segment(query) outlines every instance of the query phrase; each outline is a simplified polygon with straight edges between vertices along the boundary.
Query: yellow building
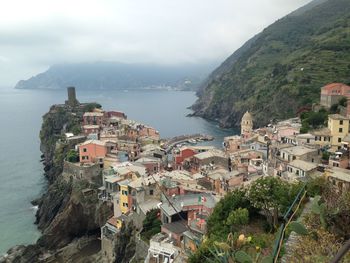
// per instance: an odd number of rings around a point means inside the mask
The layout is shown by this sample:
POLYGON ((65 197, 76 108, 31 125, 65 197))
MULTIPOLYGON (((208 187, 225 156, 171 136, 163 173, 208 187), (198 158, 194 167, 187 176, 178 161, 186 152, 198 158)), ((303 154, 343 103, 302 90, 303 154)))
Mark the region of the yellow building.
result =
POLYGON ((339 114, 333 114, 328 116, 328 129, 330 130, 331 136, 331 144, 332 146, 336 146, 339 148, 344 137, 349 134, 349 118, 343 116, 339 114))
POLYGON ((131 182, 128 180, 123 180, 118 183, 120 191, 119 192, 119 204, 122 214, 126 214, 129 210, 129 197, 128 184, 131 182))

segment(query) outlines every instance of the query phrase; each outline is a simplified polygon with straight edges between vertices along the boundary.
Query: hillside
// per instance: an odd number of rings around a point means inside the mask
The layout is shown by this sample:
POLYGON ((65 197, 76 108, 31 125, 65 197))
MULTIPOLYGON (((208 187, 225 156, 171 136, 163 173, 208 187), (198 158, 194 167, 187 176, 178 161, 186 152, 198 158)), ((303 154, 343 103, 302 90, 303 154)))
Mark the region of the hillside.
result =
POLYGON ((33 77, 27 80, 22 80, 18 82, 15 88, 22 89, 60 89, 72 86, 83 89, 130 89, 163 86, 169 86, 183 90, 194 90, 207 75, 213 67, 210 65, 201 65, 193 64, 174 66, 164 66, 152 64, 128 64, 116 62, 97 62, 94 63, 60 64, 51 66, 48 70, 33 77))
POLYGON ((223 126, 229 127, 238 126, 242 115, 247 109, 253 113, 256 126, 267 124, 271 118, 286 118, 294 115, 301 106, 310 105, 319 100, 320 87, 331 82, 339 82, 350 83, 350 0, 316 0, 272 24, 259 34, 249 41, 239 50, 226 60, 204 83, 198 93, 199 99, 192 107, 194 115, 217 121, 223 126))

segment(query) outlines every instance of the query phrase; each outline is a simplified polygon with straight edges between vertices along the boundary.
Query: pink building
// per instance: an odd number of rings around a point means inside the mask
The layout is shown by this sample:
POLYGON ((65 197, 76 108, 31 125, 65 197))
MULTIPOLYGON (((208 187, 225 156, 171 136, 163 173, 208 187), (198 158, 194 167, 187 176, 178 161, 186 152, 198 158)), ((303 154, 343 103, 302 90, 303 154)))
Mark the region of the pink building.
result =
POLYGON ((350 97, 350 86, 346 85, 342 83, 331 83, 321 88, 321 93, 320 104, 328 108, 339 101, 342 97, 350 97))
POLYGON ((108 118, 115 117, 123 119, 127 119, 127 117, 124 112, 116 111, 107 111, 109 112, 105 112, 105 116, 108 118))
POLYGON ((277 128, 278 132, 278 141, 282 141, 284 137, 285 138, 291 136, 296 135, 300 133, 300 128, 289 126, 285 126, 277 128))
POLYGON ((107 152, 107 148, 105 142, 104 142, 97 140, 89 140, 77 146, 79 147, 80 164, 81 163, 99 163, 103 162, 103 158, 106 156, 107 152))

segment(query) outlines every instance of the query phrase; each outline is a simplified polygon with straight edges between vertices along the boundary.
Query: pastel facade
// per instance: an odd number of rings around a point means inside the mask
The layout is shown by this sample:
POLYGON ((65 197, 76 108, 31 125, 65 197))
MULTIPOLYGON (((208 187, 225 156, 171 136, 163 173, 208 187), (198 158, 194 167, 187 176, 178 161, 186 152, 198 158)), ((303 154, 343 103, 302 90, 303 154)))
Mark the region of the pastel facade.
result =
POLYGON ((229 136, 224 138, 224 147, 225 151, 230 153, 242 150, 242 145, 244 142, 243 138, 240 136, 229 136))
POLYGON ((319 153, 317 149, 307 147, 303 146, 293 146, 291 147, 287 147, 280 150, 280 157, 283 161, 290 162, 294 161, 295 160, 300 160, 312 162, 317 162, 319 159, 319 153))
POLYGON ((98 163, 103 163, 103 158, 106 156, 107 152, 107 148, 105 142, 100 141, 96 140, 89 140, 79 145, 79 153, 80 163, 95 163, 100 162, 98 163))
POLYGON ((349 123, 350 119, 339 114, 328 115, 328 129, 329 129, 332 136, 331 139, 331 145, 334 146, 340 147, 343 139, 348 133, 349 135, 349 123))

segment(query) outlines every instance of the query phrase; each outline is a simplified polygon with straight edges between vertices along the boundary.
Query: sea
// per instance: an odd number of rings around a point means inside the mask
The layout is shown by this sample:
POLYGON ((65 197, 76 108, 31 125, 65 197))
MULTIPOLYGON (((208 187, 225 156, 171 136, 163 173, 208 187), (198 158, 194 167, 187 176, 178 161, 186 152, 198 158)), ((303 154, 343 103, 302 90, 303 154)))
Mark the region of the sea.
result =
MULTIPOLYGON (((36 208, 30 202, 41 195, 46 190, 46 181, 43 175, 43 167, 40 161, 40 148, 39 133, 42 121, 42 117, 49 109, 50 105, 62 103, 68 98, 65 90, 17 90, 12 88, 0 87, 0 202, 0 255, 5 253, 8 249, 15 245, 33 243, 40 237, 40 233, 34 224, 36 208)), ((162 138, 170 138, 178 135, 200 133, 211 135, 215 137, 211 144, 222 148, 223 137, 236 134, 235 130, 221 128, 214 122, 210 122, 198 117, 185 117, 192 111, 187 108, 195 102, 196 96, 194 92, 184 91, 154 90, 91 90, 87 91, 76 89, 77 99, 81 102, 98 102, 107 110, 119 110, 125 112, 129 118, 153 126, 159 131, 162 138)))

